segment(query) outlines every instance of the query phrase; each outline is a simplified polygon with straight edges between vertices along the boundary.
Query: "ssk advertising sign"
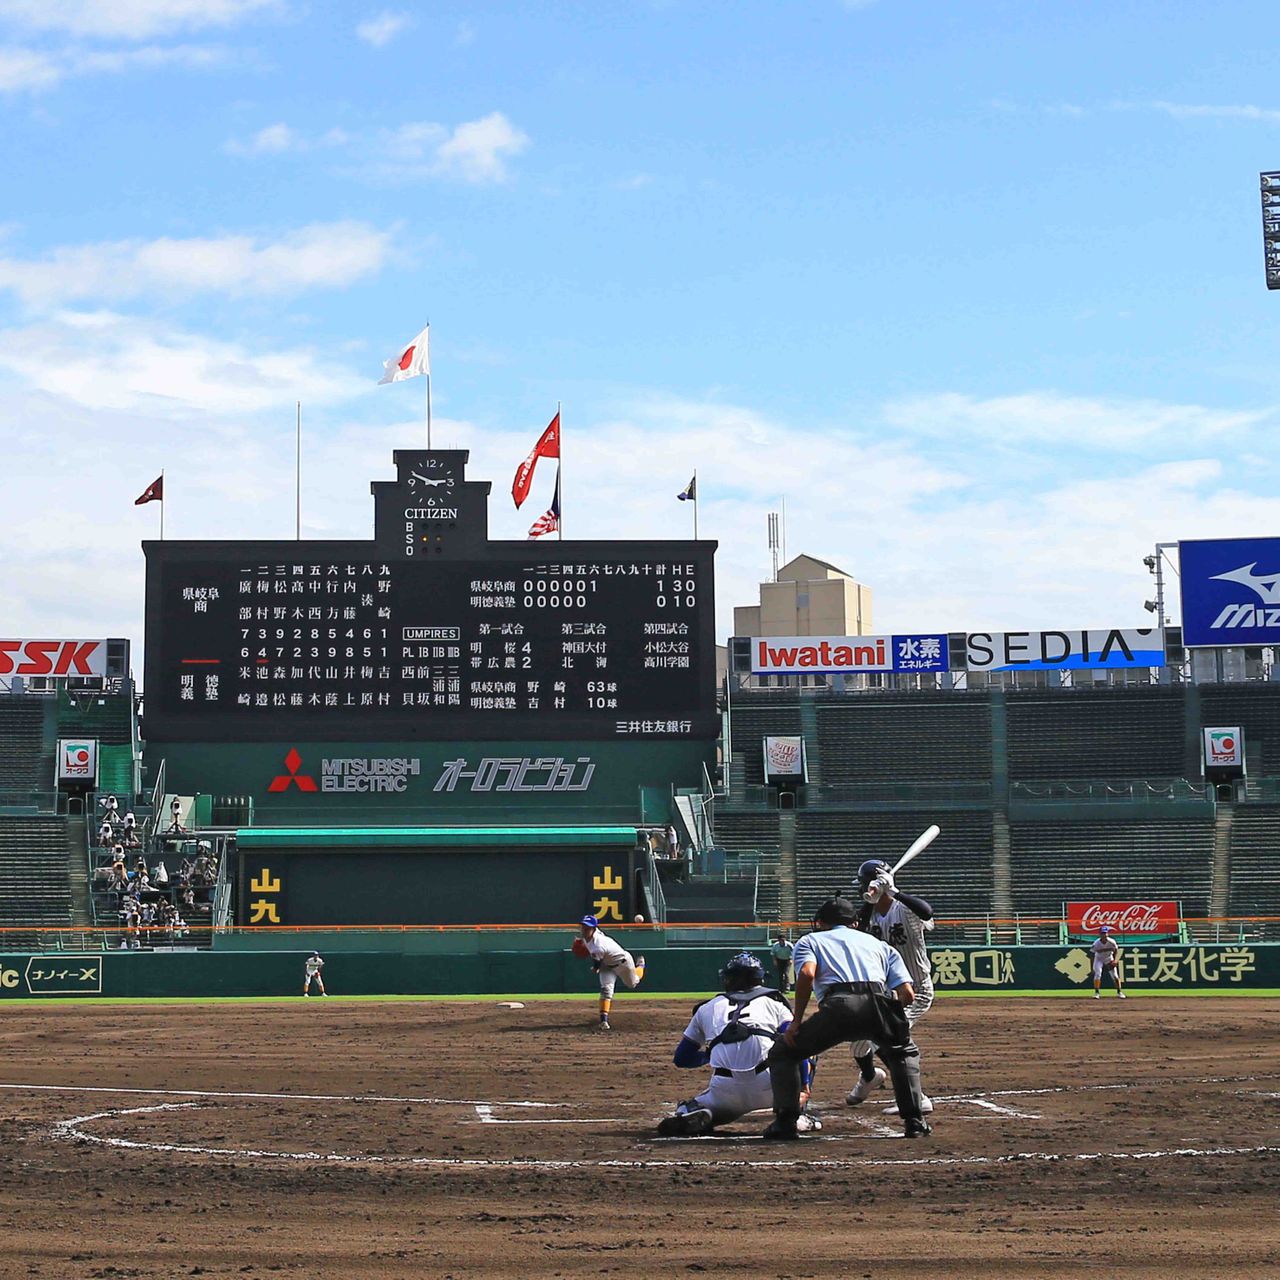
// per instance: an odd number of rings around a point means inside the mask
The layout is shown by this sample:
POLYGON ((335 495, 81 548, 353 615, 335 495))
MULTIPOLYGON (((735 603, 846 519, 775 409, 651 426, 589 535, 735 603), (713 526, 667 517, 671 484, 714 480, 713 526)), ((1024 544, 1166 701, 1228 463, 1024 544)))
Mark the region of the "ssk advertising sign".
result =
POLYGON ((1065 911, 1069 935, 1096 935, 1104 924, 1115 934, 1125 936, 1175 936, 1179 933, 1180 905, 1177 901, 1116 902, 1108 901, 1066 902, 1065 911))
POLYGON ((98 640, 0 639, 0 677, 21 676, 105 676, 107 672, 107 641, 98 640))
POLYGON ((59 739, 58 744, 58 782, 81 782, 96 783, 98 771, 98 740, 72 739, 59 739))
POLYGON ((1188 647, 1264 646, 1280 643, 1280 538, 1181 541, 1179 545, 1183 642, 1188 647))

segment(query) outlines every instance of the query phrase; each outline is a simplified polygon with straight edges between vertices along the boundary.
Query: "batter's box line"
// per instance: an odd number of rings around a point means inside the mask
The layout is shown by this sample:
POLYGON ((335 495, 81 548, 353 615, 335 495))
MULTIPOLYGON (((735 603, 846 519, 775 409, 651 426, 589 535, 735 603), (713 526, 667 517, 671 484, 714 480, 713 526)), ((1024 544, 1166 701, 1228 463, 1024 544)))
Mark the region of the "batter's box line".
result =
POLYGON ((1026 1152, 1001 1156, 945 1157, 886 1159, 881 1158, 761 1160, 723 1159, 714 1160, 656 1159, 549 1160, 516 1158, 446 1157, 404 1157, 311 1152, 285 1152, 246 1148, 217 1148, 198 1145, 149 1142, 86 1133, 82 1126, 99 1120, 196 1108, 198 1103, 167 1103, 138 1108, 114 1109, 57 1121, 50 1133, 54 1138, 131 1150, 219 1157, 398 1167, 468 1168, 567 1170, 590 1168, 624 1169, 671 1168, 736 1171, 745 1168, 779 1168, 786 1169, 898 1167, 995 1166, 1030 1162, 1061 1163, 1178 1158, 1213 1158, 1280 1153, 1278 1146, 1187 1148, 1147 1152, 1115 1151, 1071 1154, 1026 1152))

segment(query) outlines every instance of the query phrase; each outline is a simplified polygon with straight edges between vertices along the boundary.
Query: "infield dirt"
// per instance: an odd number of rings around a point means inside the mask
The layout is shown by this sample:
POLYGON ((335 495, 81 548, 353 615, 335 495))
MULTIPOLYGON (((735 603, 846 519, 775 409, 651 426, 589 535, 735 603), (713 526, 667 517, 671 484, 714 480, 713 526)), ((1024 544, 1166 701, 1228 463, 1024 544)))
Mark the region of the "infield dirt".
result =
POLYGON ((490 1004, 362 1003, 315 999, 286 1004, 0 1007, 0 1277, 333 1277, 540 1276, 945 1277, 1231 1277, 1276 1274, 1280 1262, 1280 1001, 1141 999, 939 1001, 920 1028, 926 1090, 937 1100, 932 1139, 907 1143, 883 1093, 858 1110, 842 1104, 851 1077, 845 1050, 824 1057, 816 1087, 824 1132, 798 1145, 759 1142, 767 1115, 752 1116, 709 1140, 656 1140, 652 1126, 670 1105, 698 1090, 706 1073, 677 1071, 669 1060, 689 1012, 688 1002, 617 1002, 612 1034, 595 1034, 590 1001, 539 1002, 515 1011, 490 1004))

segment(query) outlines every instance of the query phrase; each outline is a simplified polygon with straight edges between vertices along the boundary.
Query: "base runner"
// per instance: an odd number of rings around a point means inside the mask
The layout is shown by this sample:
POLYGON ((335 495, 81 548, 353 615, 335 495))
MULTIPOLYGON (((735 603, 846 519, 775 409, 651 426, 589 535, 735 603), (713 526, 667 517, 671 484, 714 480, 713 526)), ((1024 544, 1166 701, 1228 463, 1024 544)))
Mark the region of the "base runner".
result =
POLYGON ((614 939, 600 930, 595 915, 585 915, 581 920, 580 937, 575 939, 571 948, 575 955, 593 960, 592 968, 598 974, 600 989, 598 1030, 604 1032, 610 1031, 609 1016, 616 984, 620 980, 627 989, 635 989, 643 979, 646 965, 643 955, 634 958, 614 939))
MULTIPOLYGON (((719 972, 724 991, 697 1006, 672 1059, 677 1067, 694 1069, 710 1065, 713 1073, 707 1087, 658 1124, 659 1136, 694 1136, 758 1110, 772 1109, 772 1091, 766 1058, 778 1036, 787 1029, 792 1017, 791 1007, 778 989, 766 987, 763 963, 746 951, 733 955, 719 972)), ((799 1133, 822 1129, 819 1121, 803 1110, 796 1122, 799 1133)), ((813 1060, 806 1061, 801 1104, 807 1101, 813 1060)))
POLYGON ((1103 924, 1099 930, 1099 936, 1091 946, 1094 999, 1101 999, 1100 989, 1103 976, 1108 973, 1115 987, 1118 998, 1125 999, 1119 962, 1122 950, 1111 936, 1111 927, 1103 924))

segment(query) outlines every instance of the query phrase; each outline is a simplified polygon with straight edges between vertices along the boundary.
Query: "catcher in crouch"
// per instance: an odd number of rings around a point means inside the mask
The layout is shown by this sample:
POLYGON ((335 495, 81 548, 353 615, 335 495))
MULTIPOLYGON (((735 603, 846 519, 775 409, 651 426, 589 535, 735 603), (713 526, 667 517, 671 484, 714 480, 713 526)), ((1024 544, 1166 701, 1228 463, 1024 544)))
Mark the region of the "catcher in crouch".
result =
MULTIPOLYGON (((708 1086, 692 1099, 679 1104, 675 1113, 658 1124, 659 1136, 695 1136, 756 1110, 772 1108, 771 1082, 766 1059, 775 1040, 789 1026, 793 1011, 780 991, 765 986, 763 963, 747 951, 733 955, 719 973, 724 992, 696 1006, 672 1060, 677 1067, 692 1069, 710 1065, 713 1071, 708 1086)), ((803 1111, 796 1121, 799 1133, 820 1130, 820 1121, 803 1111)), ((809 1058, 802 1066, 802 1103, 807 1099, 813 1061, 809 1058)))
POLYGON ((585 915, 581 921, 580 937, 574 939, 571 949, 580 958, 591 958, 600 986, 598 1031, 610 1031, 609 1016, 616 983, 619 979, 627 989, 635 989, 643 979, 646 963, 643 955, 634 958, 614 939, 599 929, 597 916, 585 915))

